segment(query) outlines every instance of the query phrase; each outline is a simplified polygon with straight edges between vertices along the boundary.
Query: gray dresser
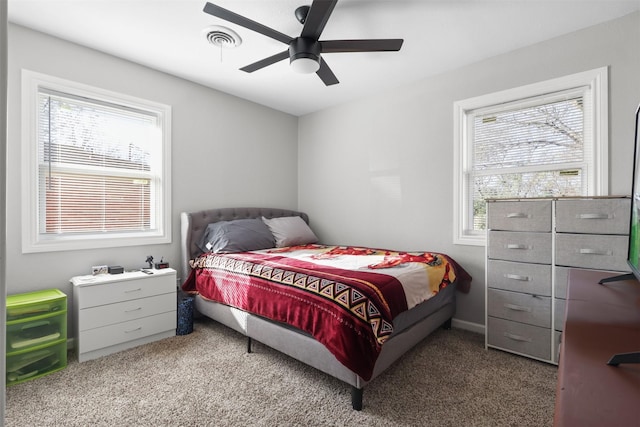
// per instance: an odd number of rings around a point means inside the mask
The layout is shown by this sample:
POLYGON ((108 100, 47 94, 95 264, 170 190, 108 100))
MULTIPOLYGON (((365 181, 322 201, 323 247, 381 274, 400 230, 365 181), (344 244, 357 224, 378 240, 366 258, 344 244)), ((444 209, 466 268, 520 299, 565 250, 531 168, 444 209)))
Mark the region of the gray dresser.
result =
POLYGON ((486 280, 486 346, 503 350, 551 363, 557 363, 559 345, 564 319, 568 269, 573 267, 616 272, 628 270, 626 263, 630 199, 621 197, 493 200, 488 202, 486 280))

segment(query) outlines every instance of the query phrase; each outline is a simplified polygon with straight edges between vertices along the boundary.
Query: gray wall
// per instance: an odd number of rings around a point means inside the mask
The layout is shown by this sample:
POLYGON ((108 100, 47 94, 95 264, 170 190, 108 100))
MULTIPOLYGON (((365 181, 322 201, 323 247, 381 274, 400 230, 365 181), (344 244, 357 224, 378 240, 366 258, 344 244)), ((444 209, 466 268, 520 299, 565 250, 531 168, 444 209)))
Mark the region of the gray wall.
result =
POLYGON ((254 206, 297 208, 297 118, 205 87, 15 25, 9 24, 8 152, 7 229, 7 294, 57 287, 71 297, 72 291, 69 281, 72 276, 90 274, 91 265, 107 264, 135 268, 143 267, 146 255, 153 255, 158 261, 161 257, 177 268, 179 261, 179 212, 213 207, 254 206), (172 216, 173 242, 168 245, 145 246, 95 250, 21 254, 21 195, 20 191, 21 169, 21 72, 23 68, 167 104, 172 106, 172 216), (292 165, 288 169, 277 165, 292 165))
POLYGON ((429 250, 449 253, 465 267, 474 278, 471 293, 460 296, 456 319, 470 327, 484 327, 484 247, 453 245, 452 211, 453 201, 453 105, 455 101, 609 65, 609 122, 610 194, 629 194, 631 190, 634 114, 640 100, 640 12, 625 17, 496 57, 388 92, 305 116, 299 119, 299 208, 314 218, 314 227, 325 241, 409 250, 429 250))

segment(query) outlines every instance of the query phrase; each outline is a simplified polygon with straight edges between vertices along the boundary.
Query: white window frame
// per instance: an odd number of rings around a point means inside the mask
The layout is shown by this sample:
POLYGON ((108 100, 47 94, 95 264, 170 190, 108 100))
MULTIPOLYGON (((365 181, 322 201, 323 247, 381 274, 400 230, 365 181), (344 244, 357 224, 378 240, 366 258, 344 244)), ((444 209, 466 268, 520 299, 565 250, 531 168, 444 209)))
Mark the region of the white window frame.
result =
POLYGON ((171 243, 171 106, 126 95, 59 78, 23 69, 22 74, 22 204, 22 252, 27 253, 134 246, 171 243), (39 233, 39 222, 38 199, 39 193, 38 180, 38 94, 40 87, 72 95, 151 112, 160 118, 162 142, 161 188, 157 195, 163 199, 156 206, 154 213, 157 226, 155 230, 123 233, 90 233, 78 235, 44 235, 39 233))
POLYGON ((454 102, 454 163, 453 167, 454 197, 453 210, 454 214, 453 235, 454 244, 482 246, 486 244, 486 232, 469 230, 466 226, 473 214, 469 196, 464 177, 471 165, 472 141, 471 133, 472 131, 471 120, 475 111, 520 101, 524 103, 526 99, 583 87, 585 88, 584 97, 592 106, 585 118, 584 128, 586 145, 591 139, 593 169, 588 172, 589 187, 594 196, 608 194, 608 67, 600 68, 528 85, 454 102))

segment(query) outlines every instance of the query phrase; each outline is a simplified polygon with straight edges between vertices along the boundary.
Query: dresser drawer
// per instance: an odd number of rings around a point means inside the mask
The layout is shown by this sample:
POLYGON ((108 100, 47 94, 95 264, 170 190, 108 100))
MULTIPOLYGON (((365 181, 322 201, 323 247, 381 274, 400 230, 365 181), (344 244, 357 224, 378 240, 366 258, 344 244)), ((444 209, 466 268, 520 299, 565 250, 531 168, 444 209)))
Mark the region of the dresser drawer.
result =
POLYGON ((556 234, 556 264, 566 266, 594 269, 609 270, 627 270, 626 256, 627 258, 628 236, 567 234, 556 234))
POLYGON ((488 289, 487 300, 487 312, 488 316, 496 317, 534 325, 546 328, 550 328, 551 324, 551 298, 522 293, 505 291, 493 289, 488 289))
POLYGON ((544 264, 551 264, 552 255, 552 233, 515 232, 499 231, 489 230, 488 253, 489 259, 497 259, 510 261, 525 262, 544 264))
POLYGON ((79 310, 78 317, 78 326, 80 331, 88 330, 100 327, 149 316, 176 310, 176 293, 170 293, 146 298, 133 300, 83 309, 79 310))
POLYGON ((489 260, 487 267, 487 287, 520 292, 528 292, 534 294, 546 296, 551 296, 551 265, 536 264, 518 263, 507 261, 489 260))
POLYGON ((554 299, 554 329, 557 331, 563 331, 565 315, 566 299, 554 299))
POLYGON ((553 362, 557 364, 559 363, 560 355, 560 351, 562 339, 562 333, 558 331, 554 331, 554 348, 553 352, 554 358, 553 362))
MULTIPOLYGON (((576 267, 566 267, 556 266, 554 270, 555 272, 555 298, 567 299, 568 285, 568 281, 569 271, 576 267)), ((608 272, 613 276, 624 274, 623 272, 610 271, 606 270, 608 272)), ((596 271, 604 271, 602 270, 593 270, 596 271)))
POLYGON ((575 200, 558 200, 556 204, 556 232, 600 234, 615 234, 626 235, 629 231, 629 221, 630 199, 597 199, 575 200))
POLYGON ((549 200, 538 200, 536 201, 522 201, 490 202, 487 204, 488 214, 488 229, 510 231, 520 231, 551 232, 551 206, 552 202, 549 200))
POLYGON ((557 266, 554 268, 555 276, 555 297, 557 298, 566 299, 567 296, 568 278, 569 271, 572 267, 563 267, 557 266))
POLYGON ((175 330, 177 320, 175 311, 142 318, 85 331, 79 332, 79 353, 85 353, 134 340, 171 330, 175 330))
POLYGON ((551 356, 551 338, 549 329, 496 318, 488 317, 487 342, 488 345, 496 347, 545 360, 550 360, 551 356))
POLYGON ((81 286, 75 286, 74 303, 80 309, 109 304, 163 294, 172 293, 175 297, 176 287, 176 278, 175 274, 159 274, 133 280, 125 280, 109 283, 81 286))

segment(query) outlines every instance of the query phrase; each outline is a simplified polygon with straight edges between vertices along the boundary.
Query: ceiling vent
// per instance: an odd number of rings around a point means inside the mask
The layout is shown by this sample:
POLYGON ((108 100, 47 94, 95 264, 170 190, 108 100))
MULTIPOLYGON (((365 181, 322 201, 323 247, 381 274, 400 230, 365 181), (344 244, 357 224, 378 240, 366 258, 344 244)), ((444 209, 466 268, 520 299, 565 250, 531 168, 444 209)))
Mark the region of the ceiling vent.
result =
POLYGON ((204 29, 203 32, 208 42, 213 45, 220 48, 234 48, 242 44, 242 40, 237 33, 230 29, 226 27, 220 26, 211 26, 204 29))

